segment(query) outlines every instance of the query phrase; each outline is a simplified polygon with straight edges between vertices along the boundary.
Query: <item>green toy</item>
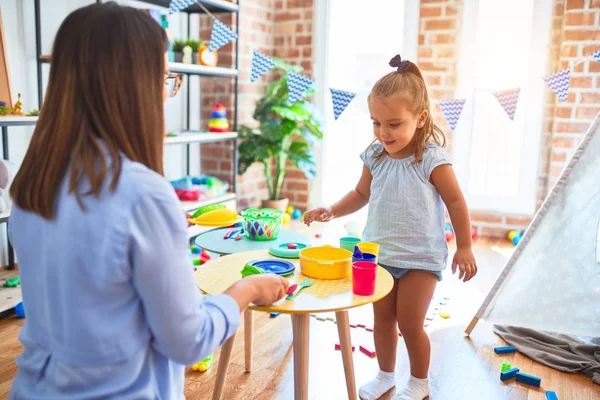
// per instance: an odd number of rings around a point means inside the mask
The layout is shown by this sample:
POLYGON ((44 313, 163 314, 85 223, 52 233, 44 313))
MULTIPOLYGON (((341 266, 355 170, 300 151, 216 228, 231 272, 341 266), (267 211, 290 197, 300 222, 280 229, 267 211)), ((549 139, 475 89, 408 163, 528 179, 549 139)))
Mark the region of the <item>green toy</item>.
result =
POLYGON ((200 208, 193 213, 192 218, 196 218, 210 211, 215 211, 213 210, 225 208, 227 207, 223 204, 211 204, 213 205, 208 205, 200 208))
POLYGON ((192 370, 194 371, 205 372, 214 364, 214 359, 213 354, 211 354, 198 363, 197 363, 192 366, 192 370))
POLYGON ((11 288, 17 287, 20 283, 20 278, 18 277, 12 277, 14 278, 10 278, 5 282, 4 287, 11 288))
POLYGON ((248 264, 242 269, 241 273, 242 277, 246 277, 251 275, 264 274, 265 272, 264 270, 258 267, 252 266, 254 265, 248 265, 248 264))
POLYGON ((501 372, 503 372, 507 371, 511 369, 511 362, 507 361, 503 361, 501 368, 501 372))

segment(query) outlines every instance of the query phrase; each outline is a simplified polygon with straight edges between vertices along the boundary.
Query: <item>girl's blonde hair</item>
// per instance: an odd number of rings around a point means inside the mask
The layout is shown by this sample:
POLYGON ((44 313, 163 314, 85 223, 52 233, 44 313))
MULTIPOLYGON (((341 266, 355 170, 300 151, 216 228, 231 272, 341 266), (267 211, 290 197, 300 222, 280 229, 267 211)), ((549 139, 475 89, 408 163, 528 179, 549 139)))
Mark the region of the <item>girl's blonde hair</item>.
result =
MULTIPOLYGON (((378 80, 373 87, 369 96, 368 100, 386 97, 400 93, 410 93, 412 107, 410 111, 415 115, 420 115, 423 111, 427 111, 427 118, 422 128, 417 128, 414 139, 415 144, 415 159, 412 164, 422 161, 424 151, 428 142, 432 142, 442 147, 446 147, 446 139, 442 130, 434 123, 431 111, 430 101, 425 81, 421 72, 417 65, 409 61, 402 61, 402 64, 398 71, 391 72, 378 80)), ((383 148, 381 152, 375 155, 375 160, 380 161, 388 154, 383 148)))

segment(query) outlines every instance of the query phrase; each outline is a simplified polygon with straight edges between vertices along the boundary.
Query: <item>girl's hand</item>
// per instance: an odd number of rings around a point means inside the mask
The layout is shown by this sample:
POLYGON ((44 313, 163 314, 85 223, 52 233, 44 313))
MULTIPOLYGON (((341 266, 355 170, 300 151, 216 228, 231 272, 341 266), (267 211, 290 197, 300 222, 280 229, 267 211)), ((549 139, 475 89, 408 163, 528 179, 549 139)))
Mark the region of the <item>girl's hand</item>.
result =
POLYGON ((333 214, 330 208, 316 208, 305 213, 303 221, 306 225, 310 226, 311 223, 315 221, 320 222, 328 222, 334 218, 333 214))
POLYGON ((460 271, 459 278, 466 282, 473 278, 477 272, 477 267, 476 262, 474 256, 470 247, 468 248, 461 248, 457 249, 453 259, 452 268, 452 274, 457 272, 457 266, 460 271))

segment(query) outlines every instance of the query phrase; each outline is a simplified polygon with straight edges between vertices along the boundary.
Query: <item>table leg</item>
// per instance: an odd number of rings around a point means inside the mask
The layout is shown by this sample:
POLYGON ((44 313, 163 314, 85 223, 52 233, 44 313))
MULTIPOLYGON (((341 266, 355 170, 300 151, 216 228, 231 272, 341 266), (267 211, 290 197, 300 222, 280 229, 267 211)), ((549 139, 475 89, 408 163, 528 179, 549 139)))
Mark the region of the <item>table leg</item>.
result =
POLYGON ((236 333, 231 338, 227 340, 221 349, 220 356, 218 362, 218 366, 216 379, 215 386, 213 392, 212 400, 221 400, 225 382, 233 348, 236 333))
POLYGON ((355 400, 357 397, 352 349, 348 311, 338 311, 336 314, 336 319, 342 355, 345 375, 348 394, 348 399, 355 400))
POLYGON ((294 362, 294 384, 295 400, 308 400, 308 371, 309 349, 310 314, 292 314, 293 334, 294 362))
POLYGON ((247 308, 244 314, 244 323, 245 345, 245 372, 251 372, 252 366, 253 340, 253 311, 247 308))

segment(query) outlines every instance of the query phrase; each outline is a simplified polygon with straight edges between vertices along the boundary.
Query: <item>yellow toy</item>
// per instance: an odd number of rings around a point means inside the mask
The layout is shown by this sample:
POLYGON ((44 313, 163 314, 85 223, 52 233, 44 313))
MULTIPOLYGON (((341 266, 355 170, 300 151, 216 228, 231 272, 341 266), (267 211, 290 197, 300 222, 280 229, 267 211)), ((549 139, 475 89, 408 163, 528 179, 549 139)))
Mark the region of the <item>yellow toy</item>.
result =
POLYGON ((192 366, 192 370, 194 371, 205 372, 209 369, 211 368, 214 363, 214 358, 212 354, 192 366))
POLYGON ((21 116, 25 114, 22 112, 22 108, 21 93, 18 94, 18 99, 14 106, 13 107, 10 113, 13 115, 19 115, 21 116))
POLYGON ((289 223, 291 219, 291 215, 289 213, 285 213, 283 216, 283 224, 285 224, 289 223))

